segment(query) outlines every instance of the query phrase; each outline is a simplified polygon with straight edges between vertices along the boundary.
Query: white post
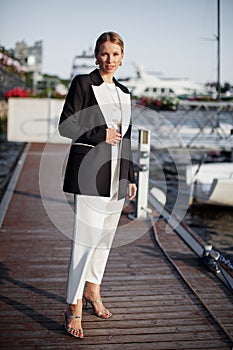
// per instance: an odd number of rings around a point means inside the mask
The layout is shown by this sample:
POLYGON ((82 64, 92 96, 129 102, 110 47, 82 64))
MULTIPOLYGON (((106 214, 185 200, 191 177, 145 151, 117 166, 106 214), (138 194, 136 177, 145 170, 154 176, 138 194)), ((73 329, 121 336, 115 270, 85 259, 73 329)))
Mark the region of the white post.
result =
POLYGON ((233 162, 233 129, 231 129, 230 134, 231 148, 231 162, 233 162))
POLYGON ((148 200, 149 178, 149 174, 150 152, 150 132, 147 130, 139 130, 139 134, 138 155, 139 166, 138 179, 137 204, 136 217, 142 219, 146 218, 149 211, 148 208, 148 200))

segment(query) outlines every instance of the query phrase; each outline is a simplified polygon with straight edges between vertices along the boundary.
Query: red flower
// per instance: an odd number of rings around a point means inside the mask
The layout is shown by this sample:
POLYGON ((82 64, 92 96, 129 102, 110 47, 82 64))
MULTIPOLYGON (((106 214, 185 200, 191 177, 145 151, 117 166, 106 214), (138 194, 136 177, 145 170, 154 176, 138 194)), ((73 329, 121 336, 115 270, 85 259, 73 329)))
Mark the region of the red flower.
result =
POLYGON ((31 91, 28 89, 24 89, 21 87, 17 87, 13 88, 13 89, 6 92, 5 95, 6 100, 11 97, 27 97, 31 95, 31 91))

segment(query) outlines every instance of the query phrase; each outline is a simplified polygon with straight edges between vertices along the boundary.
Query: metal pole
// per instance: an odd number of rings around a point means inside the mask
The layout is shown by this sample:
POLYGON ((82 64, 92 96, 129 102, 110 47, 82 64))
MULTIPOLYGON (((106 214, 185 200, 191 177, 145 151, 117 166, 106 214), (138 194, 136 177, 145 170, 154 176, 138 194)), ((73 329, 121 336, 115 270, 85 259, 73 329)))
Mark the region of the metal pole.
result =
POLYGON ((218 0, 217 17, 218 32, 217 33, 217 80, 218 84, 217 99, 219 102, 220 98, 221 91, 220 80, 220 0, 218 0))
POLYGON ((48 104, 48 108, 47 123, 47 140, 48 142, 50 138, 50 134, 51 118, 51 91, 48 91, 47 98, 48 104))
POLYGON ((138 155, 139 167, 138 180, 137 203, 136 217, 143 219, 147 217, 149 211, 148 204, 149 177, 150 150, 150 132, 147 130, 139 130, 139 136, 138 155))

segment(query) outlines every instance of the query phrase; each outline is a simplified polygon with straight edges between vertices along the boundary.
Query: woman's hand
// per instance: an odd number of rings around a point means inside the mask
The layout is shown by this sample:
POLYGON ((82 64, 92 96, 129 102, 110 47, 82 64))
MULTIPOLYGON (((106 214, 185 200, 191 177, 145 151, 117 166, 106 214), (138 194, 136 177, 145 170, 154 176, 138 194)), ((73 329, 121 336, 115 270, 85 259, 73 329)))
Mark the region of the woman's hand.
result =
POLYGON ((106 142, 111 145, 114 146, 115 146, 120 142, 122 138, 120 133, 113 127, 114 128, 107 128, 106 131, 106 142))
POLYGON ((130 200, 134 199, 136 196, 137 191, 137 187, 136 184, 132 183, 130 183, 129 185, 128 183, 127 195, 127 199, 130 200))

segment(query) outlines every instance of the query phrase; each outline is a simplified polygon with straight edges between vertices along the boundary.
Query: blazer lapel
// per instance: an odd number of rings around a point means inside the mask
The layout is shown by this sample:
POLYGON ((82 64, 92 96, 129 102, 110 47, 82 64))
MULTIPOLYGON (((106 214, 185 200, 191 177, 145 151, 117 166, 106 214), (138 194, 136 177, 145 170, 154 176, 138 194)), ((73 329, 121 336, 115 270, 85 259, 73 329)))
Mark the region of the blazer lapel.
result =
POLYGON ((113 107, 112 103, 109 103, 109 93, 107 87, 103 82, 101 85, 97 86, 92 85, 92 87, 95 97, 107 124, 108 128, 110 128, 112 127, 111 118, 113 111, 113 107))
POLYGON ((123 137, 127 130, 130 122, 131 112, 131 105, 130 94, 126 93, 125 93, 117 86, 118 93, 120 100, 121 107, 122 113, 122 137, 123 137))

